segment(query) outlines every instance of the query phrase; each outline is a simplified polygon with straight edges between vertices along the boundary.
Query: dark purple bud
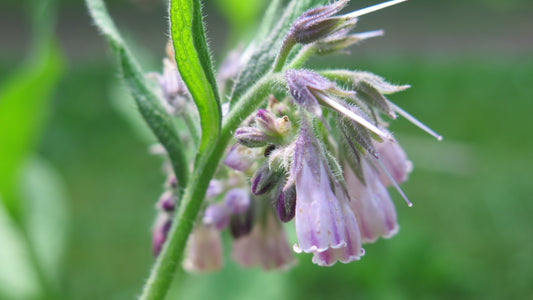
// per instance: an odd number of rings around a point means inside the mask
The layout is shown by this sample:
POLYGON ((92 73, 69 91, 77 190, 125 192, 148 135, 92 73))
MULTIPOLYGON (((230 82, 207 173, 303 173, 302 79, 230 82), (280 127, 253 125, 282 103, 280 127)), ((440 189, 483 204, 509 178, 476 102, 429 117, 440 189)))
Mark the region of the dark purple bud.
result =
POLYGON ((204 214, 202 221, 205 225, 210 225, 220 231, 227 227, 229 224, 230 218, 229 213, 225 206, 220 204, 212 204, 207 207, 204 214))
POLYGON ((256 147, 262 147, 266 145, 267 141, 267 137, 265 133, 260 129, 253 127, 242 127, 237 129, 235 133, 235 137, 239 143, 247 147, 253 148, 256 147))
POLYGON ((172 220, 170 216, 166 213, 162 213, 158 215, 154 226, 152 234, 152 248, 153 254, 156 258, 158 256, 162 248, 172 224, 172 220))
POLYGON ((166 212, 172 212, 175 210, 176 202, 176 198, 171 191, 165 191, 160 197, 157 203, 157 207, 162 210, 166 212))
POLYGON ((237 239, 243 236, 247 235, 251 232, 254 221, 254 211, 251 205, 248 210, 243 213, 231 216, 230 225, 230 231, 233 237, 233 238, 237 239))
POLYGON ((296 192, 294 184, 287 188, 283 188, 283 185, 280 185, 278 196, 277 194, 276 210, 278 217, 281 221, 286 223, 290 221, 294 218, 295 214, 296 198, 296 192))
POLYGON ((261 195, 267 192, 277 184, 281 178, 281 172, 275 171, 271 169, 268 163, 264 163, 264 164, 260 166, 253 176, 251 180, 251 190, 254 195, 261 195))

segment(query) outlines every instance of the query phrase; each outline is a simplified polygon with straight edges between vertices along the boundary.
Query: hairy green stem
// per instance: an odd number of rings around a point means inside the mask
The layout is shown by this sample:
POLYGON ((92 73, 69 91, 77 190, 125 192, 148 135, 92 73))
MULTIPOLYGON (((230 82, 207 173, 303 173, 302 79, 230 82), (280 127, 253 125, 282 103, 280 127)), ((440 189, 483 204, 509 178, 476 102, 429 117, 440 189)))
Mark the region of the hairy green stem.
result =
POLYGON ((279 74, 272 74, 263 78, 240 99, 234 109, 230 111, 223 124, 220 136, 212 151, 198 161, 182 200, 166 242, 153 268, 150 276, 144 288, 140 300, 159 300, 164 298, 169 288, 177 267, 183 256, 187 240, 193 228, 197 216, 202 204, 208 185, 214 174, 228 144, 232 137, 235 130, 246 117, 259 107, 271 90, 272 83, 277 79, 279 74))
POLYGON ((285 63, 292 49, 296 44, 291 34, 289 33, 283 41, 281 48, 279 51, 278 56, 277 56, 273 66, 273 72, 279 72, 282 70, 285 63))
POLYGON ((289 64, 287 68, 288 69, 297 69, 303 66, 306 61, 312 56, 316 53, 316 47, 314 44, 310 44, 303 47, 298 53, 292 60, 289 64))

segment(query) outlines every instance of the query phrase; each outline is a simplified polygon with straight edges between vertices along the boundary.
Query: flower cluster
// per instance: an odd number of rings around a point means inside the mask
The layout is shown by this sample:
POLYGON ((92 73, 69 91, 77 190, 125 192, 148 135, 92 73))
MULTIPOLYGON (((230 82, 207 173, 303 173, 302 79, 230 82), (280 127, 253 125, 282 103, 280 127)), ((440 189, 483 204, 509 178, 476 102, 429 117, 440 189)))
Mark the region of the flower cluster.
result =
MULTIPOLYGON (((228 149, 221 165, 209 185, 203 212, 198 218, 192 234, 189 238, 184 268, 190 271, 201 272, 216 270, 222 266, 222 250, 221 231, 228 229, 233 239, 231 257, 243 267, 260 266, 266 269, 284 269, 294 265, 295 261, 282 224, 294 221, 296 240, 292 250, 312 254, 314 263, 321 266, 330 266, 338 262, 347 263, 361 258, 364 254, 363 244, 375 242, 379 238, 390 238, 398 232, 399 227, 395 208, 387 189, 392 185, 411 206, 411 204, 398 185, 407 180, 412 164, 389 130, 389 122, 399 114, 440 139, 438 135, 389 100, 386 95, 408 89, 409 85, 393 85, 376 75, 367 72, 347 70, 316 71, 299 68, 298 60, 311 52, 319 55, 339 51, 362 39, 381 35, 383 31, 349 34, 359 16, 404 1, 396 0, 344 15, 336 15, 349 1, 342 0, 306 12, 295 21, 288 32, 273 69, 282 79, 275 83, 285 87, 284 91, 269 96, 265 105, 248 117, 234 133, 235 142, 228 149), (284 61, 295 44, 306 45, 288 62, 284 61), (276 65, 286 66, 278 72, 276 65)), ((168 191, 161 197, 157 207, 160 211, 154 229, 153 242, 154 254, 158 254, 168 231, 176 202, 174 194, 168 191)), ((167 63, 164 74, 158 78, 164 97, 174 108, 187 105, 172 99, 188 99, 187 93, 180 84, 179 76, 167 63)), ((224 90, 235 81, 242 60, 235 51, 224 65, 224 72, 220 72, 219 85, 224 90)))

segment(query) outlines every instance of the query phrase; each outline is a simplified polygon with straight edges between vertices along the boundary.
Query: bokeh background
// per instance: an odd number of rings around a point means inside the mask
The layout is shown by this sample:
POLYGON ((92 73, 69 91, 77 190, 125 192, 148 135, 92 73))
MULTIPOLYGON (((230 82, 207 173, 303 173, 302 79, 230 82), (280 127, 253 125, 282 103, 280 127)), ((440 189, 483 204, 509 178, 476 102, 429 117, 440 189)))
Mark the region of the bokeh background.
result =
MULTIPOLYGON (((365 246, 366 254, 360 262, 326 268, 313 266, 308 255, 298 255, 299 266, 287 272, 264 272, 259 269, 241 269, 228 258, 224 270, 212 275, 179 275, 168 299, 406 299, 533 299, 533 146, 531 118, 533 102, 533 2, 526 0, 412 1, 360 18, 360 31, 383 28, 387 36, 373 39, 351 48, 351 54, 313 60, 310 64, 321 67, 340 67, 372 71, 393 82, 412 84, 412 88, 390 98, 444 136, 440 143, 400 118, 391 126, 416 166, 404 189, 415 205, 409 209, 394 192, 401 230, 396 237, 365 246)), ((82 1, 57 1, 55 8, 39 8, 38 1, 0 1, 0 189, 5 204, 0 211, 0 299, 39 299, 39 282, 47 283, 56 299, 134 299, 139 293, 153 261, 150 248, 150 229, 155 216, 154 204, 162 190, 161 159, 148 153, 149 139, 124 117, 134 106, 123 89, 107 44, 94 28, 82 1), (8 193, 18 194, 19 204, 6 201, 8 193)), ((167 9, 164 1, 136 0, 108 0, 109 10, 147 71, 159 71, 168 34, 167 9)), ((227 51, 238 44, 238 36, 250 36, 254 23, 261 19, 265 1, 205 0, 208 33, 216 63, 221 61, 227 51)), ((374 1, 351 0, 351 10, 378 3, 374 1)))

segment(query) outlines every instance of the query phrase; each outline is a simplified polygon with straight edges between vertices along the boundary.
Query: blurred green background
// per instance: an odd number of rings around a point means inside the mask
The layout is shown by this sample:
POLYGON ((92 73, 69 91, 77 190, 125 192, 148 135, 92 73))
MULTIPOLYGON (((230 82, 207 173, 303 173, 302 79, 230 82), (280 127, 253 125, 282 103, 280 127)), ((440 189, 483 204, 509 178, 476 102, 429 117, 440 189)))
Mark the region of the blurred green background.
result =
MULTIPOLYGON (((401 230, 396 237, 365 246, 366 256, 359 262, 324 269, 313 265, 309 256, 298 255, 300 265, 286 273, 243 270, 228 259, 224 270, 212 275, 180 275, 168 298, 199 299, 400 299, 533 299, 533 156, 531 115, 533 105, 533 3, 529 1, 474 0, 470 1, 413 1, 361 18, 359 30, 385 29, 387 36, 367 41, 351 49, 352 54, 316 59, 311 63, 316 66, 352 68, 374 72, 393 82, 411 84, 414 88, 390 98, 444 136, 443 142, 437 142, 403 119, 391 125, 416 168, 403 188, 415 205, 409 209, 394 192, 401 230)), ((17 115, 0 113, 0 170, 5 172, 16 158, 33 171, 22 171, 22 187, 29 183, 37 191, 20 197, 25 198, 19 223, 0 218, 0 299, 34 299, 37 280, 31 271, 12 263, 22 250, 8 246, 15 238, 2 228, 24 223, 37 257, 52 257, 53 265, 43 267, 45 278, 54 278, 56 299, 132 299, 137 296, 153 261, 150 248, 150 228, 155 216, 154 204, 162 190, 161 160, 149 154, 147 144, 117 110, 117 101, 133 109, 118 79, 118 73, 105 43, 94 28, 81 1, 58 1, 55 29, 48 42, 30 37, 37 31, 28 18, 28 2, 5 0, 0 3, 0 89, 0 110, 9 108, 6 93, 20 80, 27 87, 18 90, 24 102, 13 100, 11 108, 17 115), (18 158, 13 147, 25 131, 32 137, 19 143, 26 159, 18 158)), ((120 29, 133 44, 147 71, 160 71, 167 36, 166 6, 161 0, 106 1, 120 29)), ((216 61, 220 63, 226 50, 235 45, 237 35, 250 33, 243 30, 260 17, 263 8, 259 2, 239 10, 231 9, 237 0, 206 1, 208 32, 216 61)), ((351 9, 360 8, 377 2, 351 0, 351 9)), ((2 213, 17 215, 16 208, 2 213)), ((34 18, 39 25, 46 21, 34 18)))

